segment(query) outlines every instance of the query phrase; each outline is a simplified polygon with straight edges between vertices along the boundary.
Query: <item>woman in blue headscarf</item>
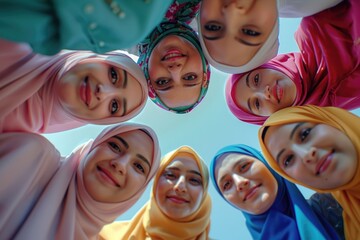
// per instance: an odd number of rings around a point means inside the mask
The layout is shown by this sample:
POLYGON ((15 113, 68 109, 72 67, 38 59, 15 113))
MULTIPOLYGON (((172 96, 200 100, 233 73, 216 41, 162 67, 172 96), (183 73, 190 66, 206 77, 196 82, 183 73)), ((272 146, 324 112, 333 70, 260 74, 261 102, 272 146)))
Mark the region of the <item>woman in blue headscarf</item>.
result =
POLYGON ((172 5, 169 8, 163 20, 142 42, 138 44, 139 52, 138 64, 142 67, 149 87, 148 94, 151 100, 160 107, 166 110, 177 113, 188 113, 199 104, 206 94, 208 87, 210 75, 210 68, 208 63, 205 58, 199 42, 198 35, 189 25, 197 13, 200 6, 200 0, 174 0, 172 5))
POLYGON ((339 239, 339 237, 333 229, 324 218, 318 216, 310 207, 299 190, 294 184, 287 181, 274 172, 267 164, 260 152, 253 148, 245 145, 240 144, 238 145, 231 145, 223 148, 218 151, 210 163, 210 175, 215 188, 218 192, 225 200, 244 214, 246 220, 246 224, 251 234, 254 239, 339 239))

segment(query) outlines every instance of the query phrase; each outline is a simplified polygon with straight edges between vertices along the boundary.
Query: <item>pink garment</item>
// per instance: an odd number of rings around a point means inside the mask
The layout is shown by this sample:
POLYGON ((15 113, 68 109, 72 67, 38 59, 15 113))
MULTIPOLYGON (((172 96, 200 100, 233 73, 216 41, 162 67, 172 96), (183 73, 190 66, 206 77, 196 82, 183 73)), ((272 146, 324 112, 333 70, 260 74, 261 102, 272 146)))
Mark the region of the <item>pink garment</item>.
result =
POLYGON ((57 132, 67 130, 85 125, 89 123, 98 124, 111 124, 125 121, 130 119, 137 115, 145 106, 147 98, 147 84, 143 73, 140 67, 128 56, 118 51, 109 52, 108 54, 101 55, 86 51, 63 51, 56 55, 52 56, 45 56, 33 53, 31 48, 26 44, 20 44, 0 39, 0 132, 5 132, 22 131, 44 133, 57 132), (128 72, 137 79, 141 86, 143 93, 142 104, 136 108, 125 116, 121 117, 114 117, 95 120, 79 119, 71 114, 63 107, 58 99, 56 88, 57 81, 70 69, 79 62, 88 58, 92 58, 104 61, 116 67, 122 68, 128 72))
MULTIPOLYGON (((296 84, 297 94, 293 106, 311 104, 321 106, 335 106, 350 110, 360 107, 360 59, 359 50, 360 44, 356 45, 354 42, 360 29, 354 29, 355 25, 354 22, 360 21, 360 3, 355 1, 350 2, 345 1, 334 7, 323 11, 315 15, 303 18, 299 27, 295 34, 295 38, 302 53, 295 53, 281 54, 256 69, 266 68, 276 70, 281 72, 288 76, 296 84)), ((232 113, 239 119, 249 123, 261 125, 269 117, 257 116, 238 106, 235 101, 235 85, 240 78, 249 72, 231 75, 226 84, 226 88, 225 93, 228 106, 232 113)))
POLYGON ((47 139, 40 135, 32 133, 0 133, 0 179, 1 183, 0 188, 0 235, 2 239, 57 239, 78 240, 97 239, 97 235, 103 225, 110 223, 127 210, 138 200, 145 190, 149 182, 157 171, 160 161, 160 151, 157 137, 151 128, 143 125, 130 123, 125 123, 110 127, 102 131, 94 141, 90 141, 78 147, 68 157, 61 157, 58 151, 47 139), (82 174, 85 164, 84 158, 93 148, 115 135, 137 129, 143 129, 151 135, 154 142, 154 152, 150 171, 145 184, 134 196, 124 202, 116 203, 103 203, 94 201, 86 191, 84 186, 82 174))

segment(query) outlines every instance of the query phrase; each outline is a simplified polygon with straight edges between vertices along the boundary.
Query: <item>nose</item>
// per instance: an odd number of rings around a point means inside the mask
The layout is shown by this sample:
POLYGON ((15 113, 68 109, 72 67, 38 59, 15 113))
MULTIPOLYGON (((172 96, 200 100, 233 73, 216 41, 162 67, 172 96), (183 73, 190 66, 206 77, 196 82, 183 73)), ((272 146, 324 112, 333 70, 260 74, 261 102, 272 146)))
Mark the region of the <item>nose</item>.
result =
POLYGON ((186 192, 185 179, 185 177, 184 176, 180 176, 174 187, 176 192, 180 192, 182 193, 186 192))
POLYGON ((234 183, 235 181, 237 191, 242 191, 248 188, 249 186, 249 180, 245 178, 238 175, 235 175, 234 178, 234 183))
POLYGON ((117 172, 121 175, 126 175, 127 171, 127 167, 129 164, 129 157, 127 156, 123 156, 120 158, 112 159, 110 162, 111 167, 117 172))
POLYGON ((265 100, 270 100, 271 96, 270 92, 270 88, 269 85, 266 85, 263 91, 263 95, 265 100))
POLYGON ((296 149, 297 154, 299 155, 303 162, 303 163, 307 164, 312 163, 316 163, 317 157, 317 152, 316 148, 312 146, 310 147, 302 146, 298 146, 296 149))
POLYGON ((179 72, 183 67, 184 63, 181 61, 172 61, 174 62, 169 62, 165 63, 166 67, 169 70, 167 71, 174 72, 179 72))
POLYGON ((236 10, 236 12, 242 14, 246 14, 251 8, 254 2, 254 0, 224 0, 223 9, 224 10, 226 11, 231 10, 236 10))
POLYGON ((95 93, 96 98, 100 101, 102 101, 107 98, 113 98, 120 93, 119 92, 119 91, 114 85, 110 84, 97 84, 96 88, 95 93))

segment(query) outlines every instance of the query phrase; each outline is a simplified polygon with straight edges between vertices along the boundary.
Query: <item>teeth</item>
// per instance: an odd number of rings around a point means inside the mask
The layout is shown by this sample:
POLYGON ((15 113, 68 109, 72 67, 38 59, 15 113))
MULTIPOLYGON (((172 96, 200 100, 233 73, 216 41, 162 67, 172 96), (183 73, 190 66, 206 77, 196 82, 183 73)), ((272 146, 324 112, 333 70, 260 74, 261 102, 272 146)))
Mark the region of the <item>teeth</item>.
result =
POLYGON ((175 53, 171 53, 167 55, 164 57, 164 60, 166 60, 170 58, 177 57, 181 57, 182 55, 183 54, 175 53))

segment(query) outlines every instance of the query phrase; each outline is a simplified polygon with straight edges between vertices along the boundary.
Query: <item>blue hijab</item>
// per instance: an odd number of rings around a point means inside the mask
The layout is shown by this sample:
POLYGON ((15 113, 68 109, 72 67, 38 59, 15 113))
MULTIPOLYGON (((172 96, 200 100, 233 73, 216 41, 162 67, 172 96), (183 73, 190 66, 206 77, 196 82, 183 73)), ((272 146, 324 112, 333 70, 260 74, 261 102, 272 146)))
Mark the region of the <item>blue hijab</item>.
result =
POLYGON ((295 184, 287 181, 271 169, 259 151, 246 145, 239 144, 224 147, 217 152, 210 164, 210 177, 215 188, 222 197, 230 204, 239 210, 236 206, 226 200, 222 194, 216 182, 215 175, 215 167, 218 160, 221 155, 227 153, 235 153, 247 155, 255 158, 261 161, 268 168, 275 178, 278 184, 278 192, 274 203, 269 210, 264 213, 257 215, 253 215, 243 211, 242 212, 245 217, 247 227, 254 239, 302 239, 338 239, 338 237, 330 225, 323 219, 318 217, 312 210, 301 193, 298 189, 295 184))

